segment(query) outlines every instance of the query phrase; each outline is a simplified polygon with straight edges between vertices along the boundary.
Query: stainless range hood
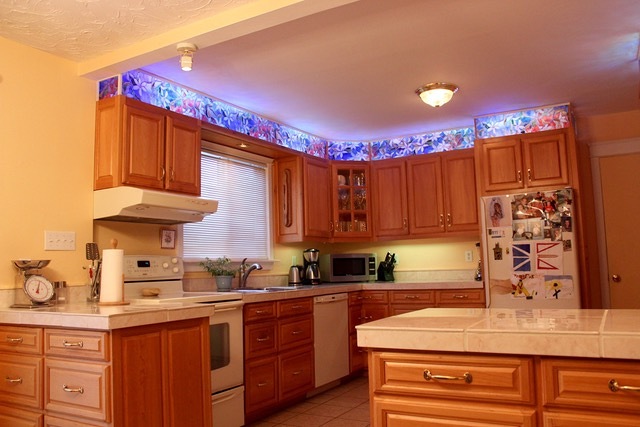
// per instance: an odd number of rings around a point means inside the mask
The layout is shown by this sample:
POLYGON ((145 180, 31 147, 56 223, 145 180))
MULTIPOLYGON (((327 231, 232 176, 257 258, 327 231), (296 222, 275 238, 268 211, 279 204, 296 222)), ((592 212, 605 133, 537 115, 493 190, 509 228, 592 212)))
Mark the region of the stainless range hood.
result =
POLYGON ((114 221, 165 224, 177 224, 199 222, 206 216, 216 212, 218 205, 218 201, 197 197, 165 192, 148 190, 133 187, 121 186, 112 188, 94 191, 94 219, 114 221))

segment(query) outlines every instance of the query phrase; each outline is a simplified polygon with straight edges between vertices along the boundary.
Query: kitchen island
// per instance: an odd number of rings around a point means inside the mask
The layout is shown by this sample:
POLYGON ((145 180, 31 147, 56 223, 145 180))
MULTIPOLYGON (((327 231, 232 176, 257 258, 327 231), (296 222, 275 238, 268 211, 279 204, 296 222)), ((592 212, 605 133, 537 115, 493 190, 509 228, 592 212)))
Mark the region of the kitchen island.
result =
POLYGON ((640 310, 595 310, 449 309, 429 308, 368 323, 357 327, 358 345, 368 349, 372 426, 427 425, 452 425, 593 426, 640 426, 640 310))

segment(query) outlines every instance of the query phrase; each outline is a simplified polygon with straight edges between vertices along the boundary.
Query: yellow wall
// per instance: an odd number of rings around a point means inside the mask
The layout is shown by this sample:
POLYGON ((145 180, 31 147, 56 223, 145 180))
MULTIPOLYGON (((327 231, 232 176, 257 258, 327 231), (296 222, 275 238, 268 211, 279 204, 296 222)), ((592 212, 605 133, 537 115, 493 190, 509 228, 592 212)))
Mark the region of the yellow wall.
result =
POLYGON ((16 270, 10 260, 19 258, 50 259, 52 264, 41 272, 52 280, 67 280, 71 285, 85 282, 85 243, 92 240, 92 170, 95 87, 94 82, 76 76, 76 64, 8 40, 0 38, 0 50, 4 59, 0 68, 0 199, 2 203, 0 214, 0 289, 15 287, 16 270), (44 251, 44 230, 59 231, 76 231, 76 251, 44 251))

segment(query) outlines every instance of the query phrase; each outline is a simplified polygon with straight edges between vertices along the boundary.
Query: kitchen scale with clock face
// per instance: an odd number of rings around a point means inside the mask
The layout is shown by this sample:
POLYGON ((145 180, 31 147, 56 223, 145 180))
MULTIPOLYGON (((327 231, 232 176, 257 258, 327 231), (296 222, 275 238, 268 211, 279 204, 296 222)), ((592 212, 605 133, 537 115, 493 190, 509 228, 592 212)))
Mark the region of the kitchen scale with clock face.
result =
POLYGON ((37 273, 39 269, 46 267, 50 262, 50 260, 13 260, 14 264, 19 271, 22 278, 24 295, 27 297, 27 302, 20 301, 19 292, 16 292, 16 303, 10 306, 13 308, 37 308, 51 305, 50 302, 55 294, 53 284, 43 276, 37 273))

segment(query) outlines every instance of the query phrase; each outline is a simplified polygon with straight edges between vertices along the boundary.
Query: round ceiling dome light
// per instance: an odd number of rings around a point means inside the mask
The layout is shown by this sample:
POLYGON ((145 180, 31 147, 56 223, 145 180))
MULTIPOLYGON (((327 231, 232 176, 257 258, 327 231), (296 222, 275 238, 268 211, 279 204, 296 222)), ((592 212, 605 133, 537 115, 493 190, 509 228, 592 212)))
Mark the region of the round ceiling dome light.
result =
POLYGON ((415 93, 420 96, 423 102, 433 107, 439 107, 445 104, 451 100, 454 93, 458 91, 458 86, 448 83, 438 82, 440 83, 430 83, 420 87, 421 88, 416 89, 415 93))

